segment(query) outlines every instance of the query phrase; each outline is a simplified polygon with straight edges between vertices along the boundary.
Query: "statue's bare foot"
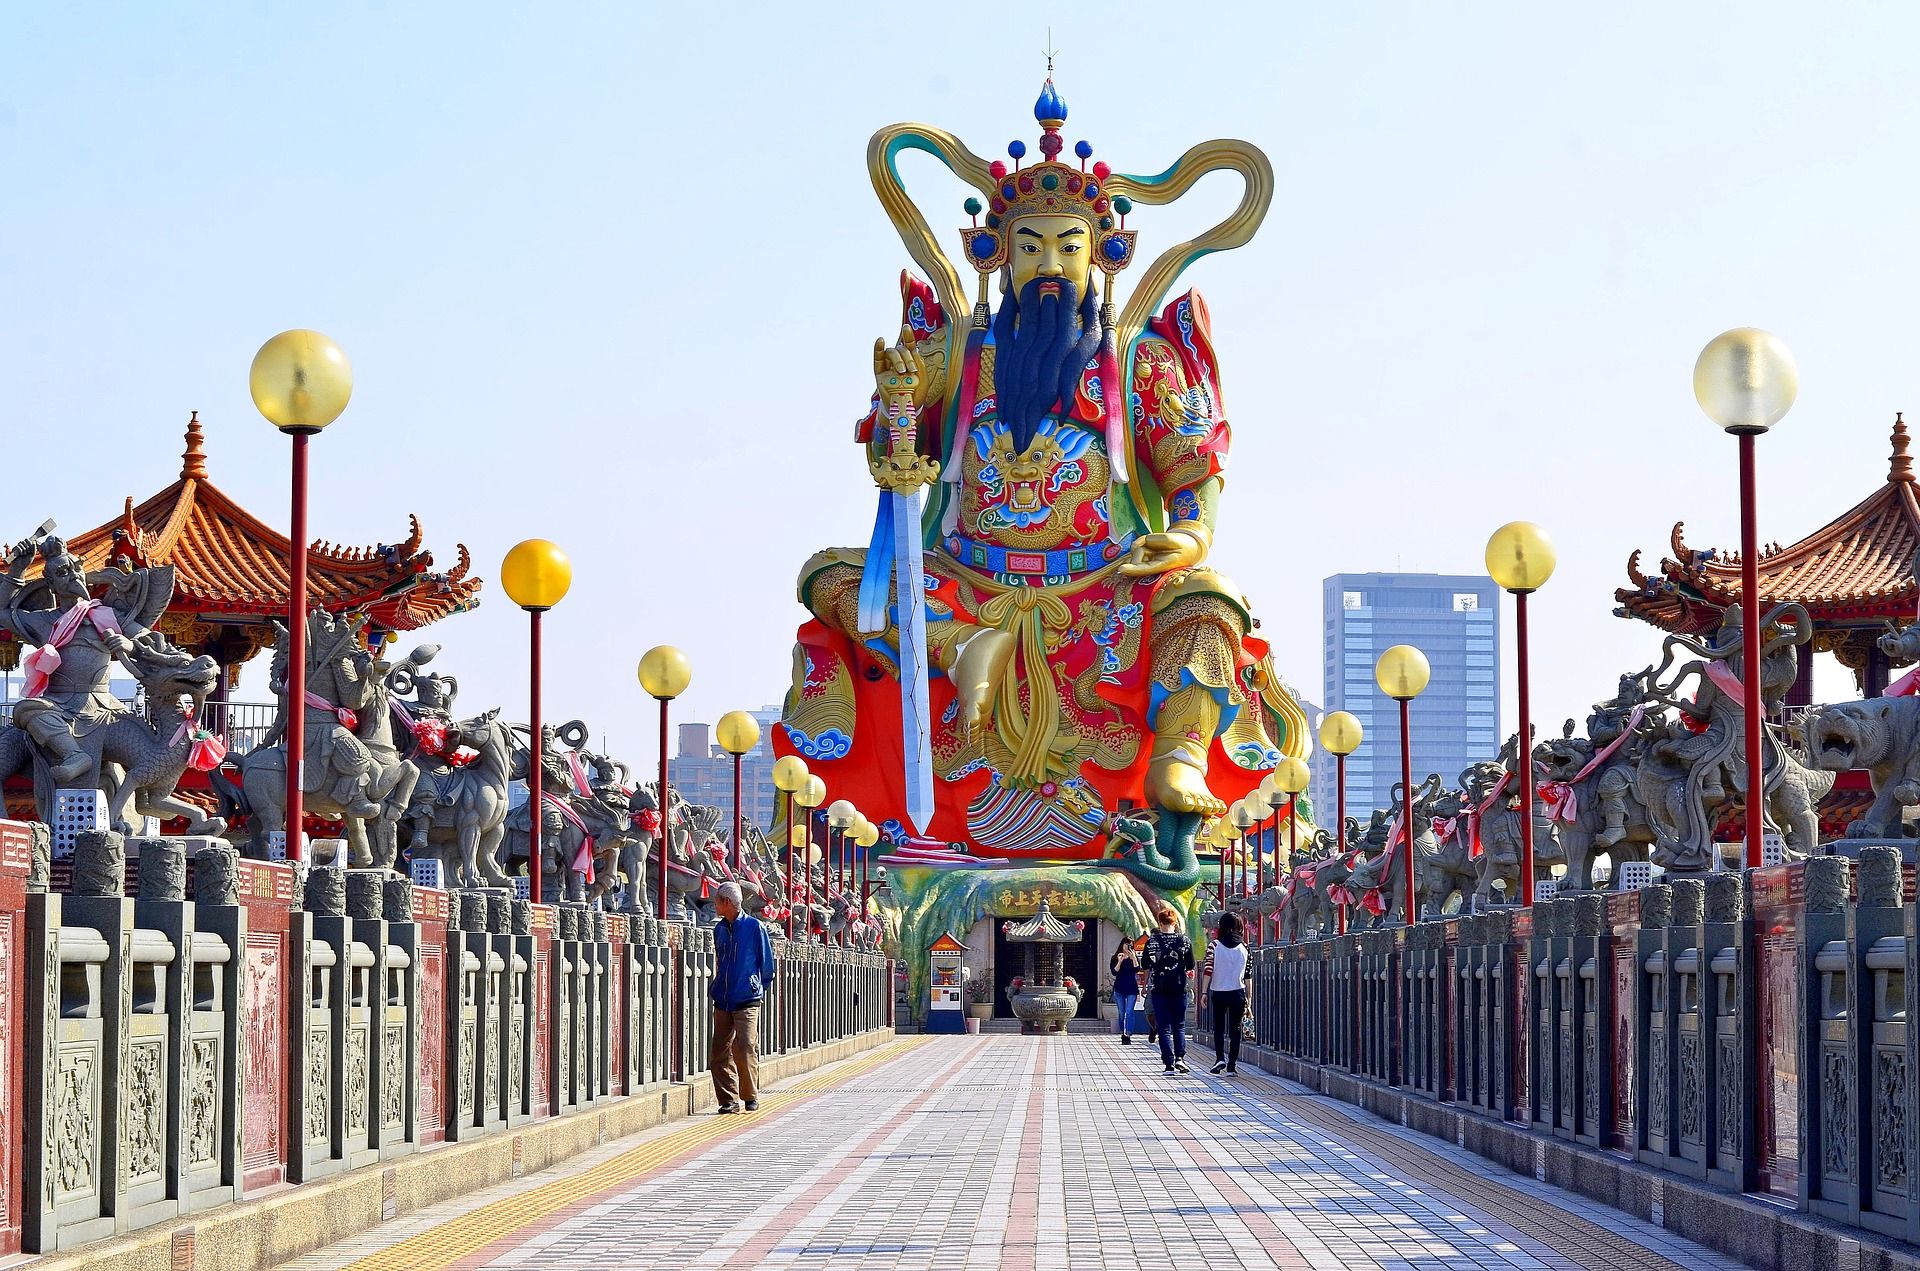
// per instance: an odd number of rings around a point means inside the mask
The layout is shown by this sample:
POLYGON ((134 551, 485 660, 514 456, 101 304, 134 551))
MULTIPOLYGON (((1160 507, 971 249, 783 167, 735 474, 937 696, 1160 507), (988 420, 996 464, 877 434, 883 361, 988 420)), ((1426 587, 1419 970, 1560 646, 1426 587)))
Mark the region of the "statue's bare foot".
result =
POLYGON ((1013 633, 988 628, 966 640, 949 674, 960 701, 963 725, 968 732, 983 728, 990 719, 994 697, 1010 662, 1016 645, 1013 633))
POLYGON ((1199 770, 1175 755, 1157 757, 1150 765, 1145 778, 1145 796, 1150 805, 1174 812, 1199 814, 1205 816, 1217 816, 1226 812, 1226 805, 1209 791, 1199 770))

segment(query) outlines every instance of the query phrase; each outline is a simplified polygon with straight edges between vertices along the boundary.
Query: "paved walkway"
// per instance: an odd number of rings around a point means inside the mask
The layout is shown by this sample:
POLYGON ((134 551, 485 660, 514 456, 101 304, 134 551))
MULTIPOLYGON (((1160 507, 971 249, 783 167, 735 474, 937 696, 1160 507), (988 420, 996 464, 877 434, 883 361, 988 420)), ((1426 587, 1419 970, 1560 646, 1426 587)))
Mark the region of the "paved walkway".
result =
POLYGON ((1163 1077, 1155 1054, 1101 1035, 1042 1040, 1013 1037, 910 1038, 779 1088, 756 1114, 685 1122, 603 1147, 562 1167, 434 1207, 288 1265, 300 1271, 422 1271, 490 1267, 561 1271, 577 1268, 926 1268, 935 1271, 1174 1268, 1729 1268, 1739 1265, 1670 1234, 1266 1075, 1163 1077))

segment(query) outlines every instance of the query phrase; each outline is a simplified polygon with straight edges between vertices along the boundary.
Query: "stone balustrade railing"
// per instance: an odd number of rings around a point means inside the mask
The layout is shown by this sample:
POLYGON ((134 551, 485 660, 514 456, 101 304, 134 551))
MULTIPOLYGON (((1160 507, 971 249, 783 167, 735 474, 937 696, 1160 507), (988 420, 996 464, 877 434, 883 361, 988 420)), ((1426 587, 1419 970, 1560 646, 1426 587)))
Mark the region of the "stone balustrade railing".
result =
MULTIPOLYGON (((51 892, 45 827, 0 820, 0 1118, 0 1254, 59 1250, 235 1200, 280 1183, 298 1183, 430 1147, 593 1108, 673 1082, 697 1082, 706 1074, 714 948, 710 931, 566 904, 533 906, 502 891, 438 892, 391 874, 239 859, 224 843, 84 833, 76 846, 69 892, 51 892)), ((891 1025, 893 971, 883 954, 775 940, 779 970, 760 1023, 763 1054, 791 1052, 891 1025)))
MULTIPOLYGON (((1911 1028, 1920 991, 1913 875, 1893 848, 1868 847, 1857 860, 1829 856, 1746 874, 1679 880, 1628 893, 1572 895, 1539 905, 1253 949, 1251 1009, 1257 1044, 1281 1072, 1371 1103, 1390 1095, 1456 1110, 1651 1167, 1730 1193, 1758 1193, 1826 1219, 1920 1244, 1919 1030, 1911 1028)), ((1473 1147, 1471 1117, 1456 1132, 1473 1147)))

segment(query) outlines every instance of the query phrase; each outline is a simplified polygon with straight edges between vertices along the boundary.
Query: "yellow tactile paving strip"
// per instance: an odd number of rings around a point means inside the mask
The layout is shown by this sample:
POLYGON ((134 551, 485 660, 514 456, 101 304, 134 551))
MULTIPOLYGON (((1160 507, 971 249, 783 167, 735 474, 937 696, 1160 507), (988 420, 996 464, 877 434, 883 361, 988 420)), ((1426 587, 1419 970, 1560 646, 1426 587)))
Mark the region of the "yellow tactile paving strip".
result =
MULTIPOLYGON (((696 1152, 713 1140, 752 1128, 758 1118, 706 1116, 588 1169, 484 1206, 347 1265, 342 1271, 439 1271, 514 1232, 580 1202, 696 1152)), ((763 1111, 772 1111, 787 1103, 833 1089, 930 1041, 927 1036, 896 1040, 812 1078, 760 1096, 763 1111)))

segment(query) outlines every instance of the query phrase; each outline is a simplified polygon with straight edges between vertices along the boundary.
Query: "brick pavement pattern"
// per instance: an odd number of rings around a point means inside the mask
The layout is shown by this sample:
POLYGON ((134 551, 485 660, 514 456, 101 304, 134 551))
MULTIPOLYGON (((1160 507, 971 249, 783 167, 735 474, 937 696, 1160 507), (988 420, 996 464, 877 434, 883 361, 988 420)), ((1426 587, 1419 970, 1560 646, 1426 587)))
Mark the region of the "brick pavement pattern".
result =
POLYGON ((1008 1036, 913 1038, 775 1089, 756 1114, 684 1122, 597 1149, 553 1170, 443 1203, 287 1265, 298 1271, 440 1271, 444 1268, 604 1269, 839 1268, 946 1271, 1175 1268, 1736 1268, 1739 1264, 1658 1228, 1266 1075, 1164 1077, 1152 1050, 1103 1035, 1041 1039, 1008 1036))

